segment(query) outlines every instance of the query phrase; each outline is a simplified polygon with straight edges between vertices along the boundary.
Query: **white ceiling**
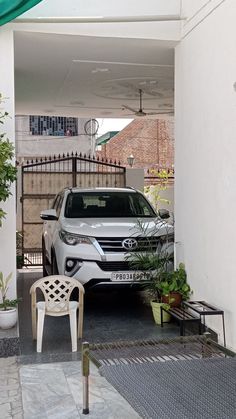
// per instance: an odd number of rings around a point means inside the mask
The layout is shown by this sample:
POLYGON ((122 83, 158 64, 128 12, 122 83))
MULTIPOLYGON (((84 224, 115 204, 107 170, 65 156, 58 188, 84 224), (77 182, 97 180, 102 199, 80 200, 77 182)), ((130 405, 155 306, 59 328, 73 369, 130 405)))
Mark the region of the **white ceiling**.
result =
POLYGON ((139 109, 139 89, 143 90, 143 107, 146 112, 161 111, 172 111, 174 104, 174 47, 176 43, 169 41, 161 41, 146 39, 135 39, 71 35, 36 33, 15 31, 15 78, 16 100, 16 114, 55 115, 83 117, 125 117, 129 118, 135 116, 128 110, 123 108, 123 104, 139 109))

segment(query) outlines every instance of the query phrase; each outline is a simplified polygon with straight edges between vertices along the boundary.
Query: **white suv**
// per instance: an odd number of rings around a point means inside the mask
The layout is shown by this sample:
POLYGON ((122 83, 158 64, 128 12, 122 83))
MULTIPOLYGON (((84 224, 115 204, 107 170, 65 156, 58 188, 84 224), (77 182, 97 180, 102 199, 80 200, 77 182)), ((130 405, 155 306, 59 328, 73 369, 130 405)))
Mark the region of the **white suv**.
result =
POLYGON ((145 279, 143 273, 132 271, 126 255, 133 251, 147 251, 149 244, 157 251, 165 246, 168 238, 168 244, 174 240, 173 227, 161 219, 169 216, 167 210, 158 215, 142 193, 132 188, 96 188, 90 189, 66 188, 57 195, 51 209, 41 212, 40 216, 44 220, 42 241, 43 263, 44 275, 57 273, 65 275, 72 276, 88 287, 140 285, 140 280, 145 279), (136 227, 141 221, 146 233, 156 231, 147 238, 143 236, 136 227))

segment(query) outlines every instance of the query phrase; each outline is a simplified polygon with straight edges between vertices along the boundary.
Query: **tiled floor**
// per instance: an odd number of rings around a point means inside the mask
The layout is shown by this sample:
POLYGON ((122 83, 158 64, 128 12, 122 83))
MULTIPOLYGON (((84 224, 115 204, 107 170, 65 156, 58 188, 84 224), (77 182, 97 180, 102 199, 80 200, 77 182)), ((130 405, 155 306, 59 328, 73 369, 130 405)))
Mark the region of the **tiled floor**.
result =
POLYGON ((35 365, 25 365, 20 368, 20 375, 22 390, 22 394, 24 413, 24 419, 75 419, 79 418, 98 419, 136 419, 140 417, 130 406, 104 378, 100 376, 96 368, 91 364, 90 389, 90 414, 86 416, 82 414, 82 393, 81 362, 65 362, 59 363, 35 365))
MULTIPOLYGON (((22 276, 18 281, 18 296, 22 298, 22 302, 19 307, 19 327, 21 347, 21 354, 18 358, 18 364, 22 394, 24 414, 24 419, 72 419, 85 417, 82 413, 82 388, 80 351, 72 354, 69 325, 69 319, 65 317, 58 318, 46 317, 44 329, 43 344, 43 350, 41 354, 36 354, 36 344, 32 341, 31 326, 31 314, 29 290, 32 283, 42 275, 37 272, 28 276, 22 276)), ((162 329, 154 324, 150 307, 144 304, 142 293, 132 292, 110 292, 105 293, 97 292, 85 293, 84 328, 83 340, 91 343, 127 340, 149 339, 175 336, 179 334, 179 327, 174 324, 168 324, 162 329)), ((90 383, 91 387, 90 396, 90 419, 134 419, 139 417, 129 405, 104 378, 100 376, 96 368, 91 364, 90 383)), ((21 412, 15 419, 22 419, 21 412)), ((0 415, 1 419, 12 417, 0 415)))
MULTIPOLYGON (((175 336, 179 334, 179 327, 175 324, 169 324, 162 328, 154 323, 150 307, 143 303, 142 293, 122 291, 123 292, 94 292, 87 293, 85 299, 83 340, 91 343, 100 342, 108 342, 120 340, 129 340, 148 339, 175 336)), ((36 354, 35 342, 32 341, 31 324, 31 313, 29 293, 30 286, 36 278, 28 279, 24 278, 18 281, 18 295, 22 297, 22 302, 19 308, 19 323, 21 347, 21 355, 20 359, 22 363, 74 361, 80 358, 80 352, 76 353, 71 353, 71 343, 68 316, 57 318, 47 316, 45 320, 42 354, 36 354)))

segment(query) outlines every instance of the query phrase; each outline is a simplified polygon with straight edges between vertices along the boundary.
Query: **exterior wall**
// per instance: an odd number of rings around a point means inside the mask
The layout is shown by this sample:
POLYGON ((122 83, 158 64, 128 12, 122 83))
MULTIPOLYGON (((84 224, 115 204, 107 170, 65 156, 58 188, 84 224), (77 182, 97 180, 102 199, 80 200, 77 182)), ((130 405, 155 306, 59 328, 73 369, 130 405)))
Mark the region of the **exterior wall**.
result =
POLYGON ((135 158, 134 163, 134 168, 142 168, 146 169, 155 167, 166 168, 172 168, 174 161, 174 149, 173 126, 173 121, 167 121, 159 119, 145 119, 139 118, 134 120, 114 137, 106 144, 102 146, 101 156, 114 161, 119 159, 122 165, 127 165, 127 157, 132 154, 135 158))
POLYGON ((29 132, 29 116, 16 116, 16 152, 17 160, 19 161, 30 158, 49 156, 74 152, 85 154, 87 155, 92 154, 93 144, 93 137, 84 134, 84 124, 88 119, 82 119, 78 121, 79 136, 51 136, 31 135, 29 132))
MULTIPOLYGON (((7 118, 6 123, 4 123, 4 128, 1 128, 1 132, 4 130, 11 141, 15 144, 14 103, 14 66, 13 43, 13 32, 3 27, 0 32, 0 49, 1 53, 0 60, 0 92, 7 98, 2 107, 10 114, 11 118, 7 118)), ((5 204, 1 202, 1 206, 7 214, 6 218, 3 222, 3 226, 0 229, 0 271, 2 271, 5 276, 12 272, 14 280, 10 284, 9 290, 8 294, 9 298, 14 298, 16 293, 16 227, 15 204, 15 188, 13 185, 12 190, 12 195, 10 199, 9 198, 5 204)))
MULTIPOLYGON (((194 291, 193 298, 205 300, 224 309, 226 318, 226 339, 229 346, 236 349, 236 307, 235 303, 236 281, 235 245, 232 236, 235 230, 236 194, 235 186, 236 168, 235 164, 236 144, 235 140, 236 124, 235 112, 236 98, 235 86, 236 72, 235 40, 236 36, 236 4, 234 0, 208 2, 212 9, 206 13, 205 18, 195 16, 195 26, 184 26, 183 31, 183 38, 176 50, 176 114, 175 193, 176 251, 178 260, 185 263, 189 281, 194 291)), ((220 340, 222 341, 222 322, 215 317, 207 318, 207 323, 220 334, 220 340)), ((183 5, 189 2, 185 0, 183 5)))

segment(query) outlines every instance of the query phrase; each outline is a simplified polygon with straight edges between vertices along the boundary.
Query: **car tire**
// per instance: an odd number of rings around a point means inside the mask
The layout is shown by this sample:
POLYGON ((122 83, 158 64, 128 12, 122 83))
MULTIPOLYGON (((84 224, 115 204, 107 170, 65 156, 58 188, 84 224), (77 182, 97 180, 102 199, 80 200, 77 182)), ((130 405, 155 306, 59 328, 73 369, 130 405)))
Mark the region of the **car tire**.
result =
POLYGON ((59 273, 57 265, 56 256, 54 251, 52 252, 51 265, 52 275, 58 275, 59 273))
POLYGON ((45 243, 43 238, 42 240, 42 259, 43 273, 43 277, 44 277, 48 276, 48 272, 46 268, 47 263, 48 265, 47 261, 45 247, 45 243))

